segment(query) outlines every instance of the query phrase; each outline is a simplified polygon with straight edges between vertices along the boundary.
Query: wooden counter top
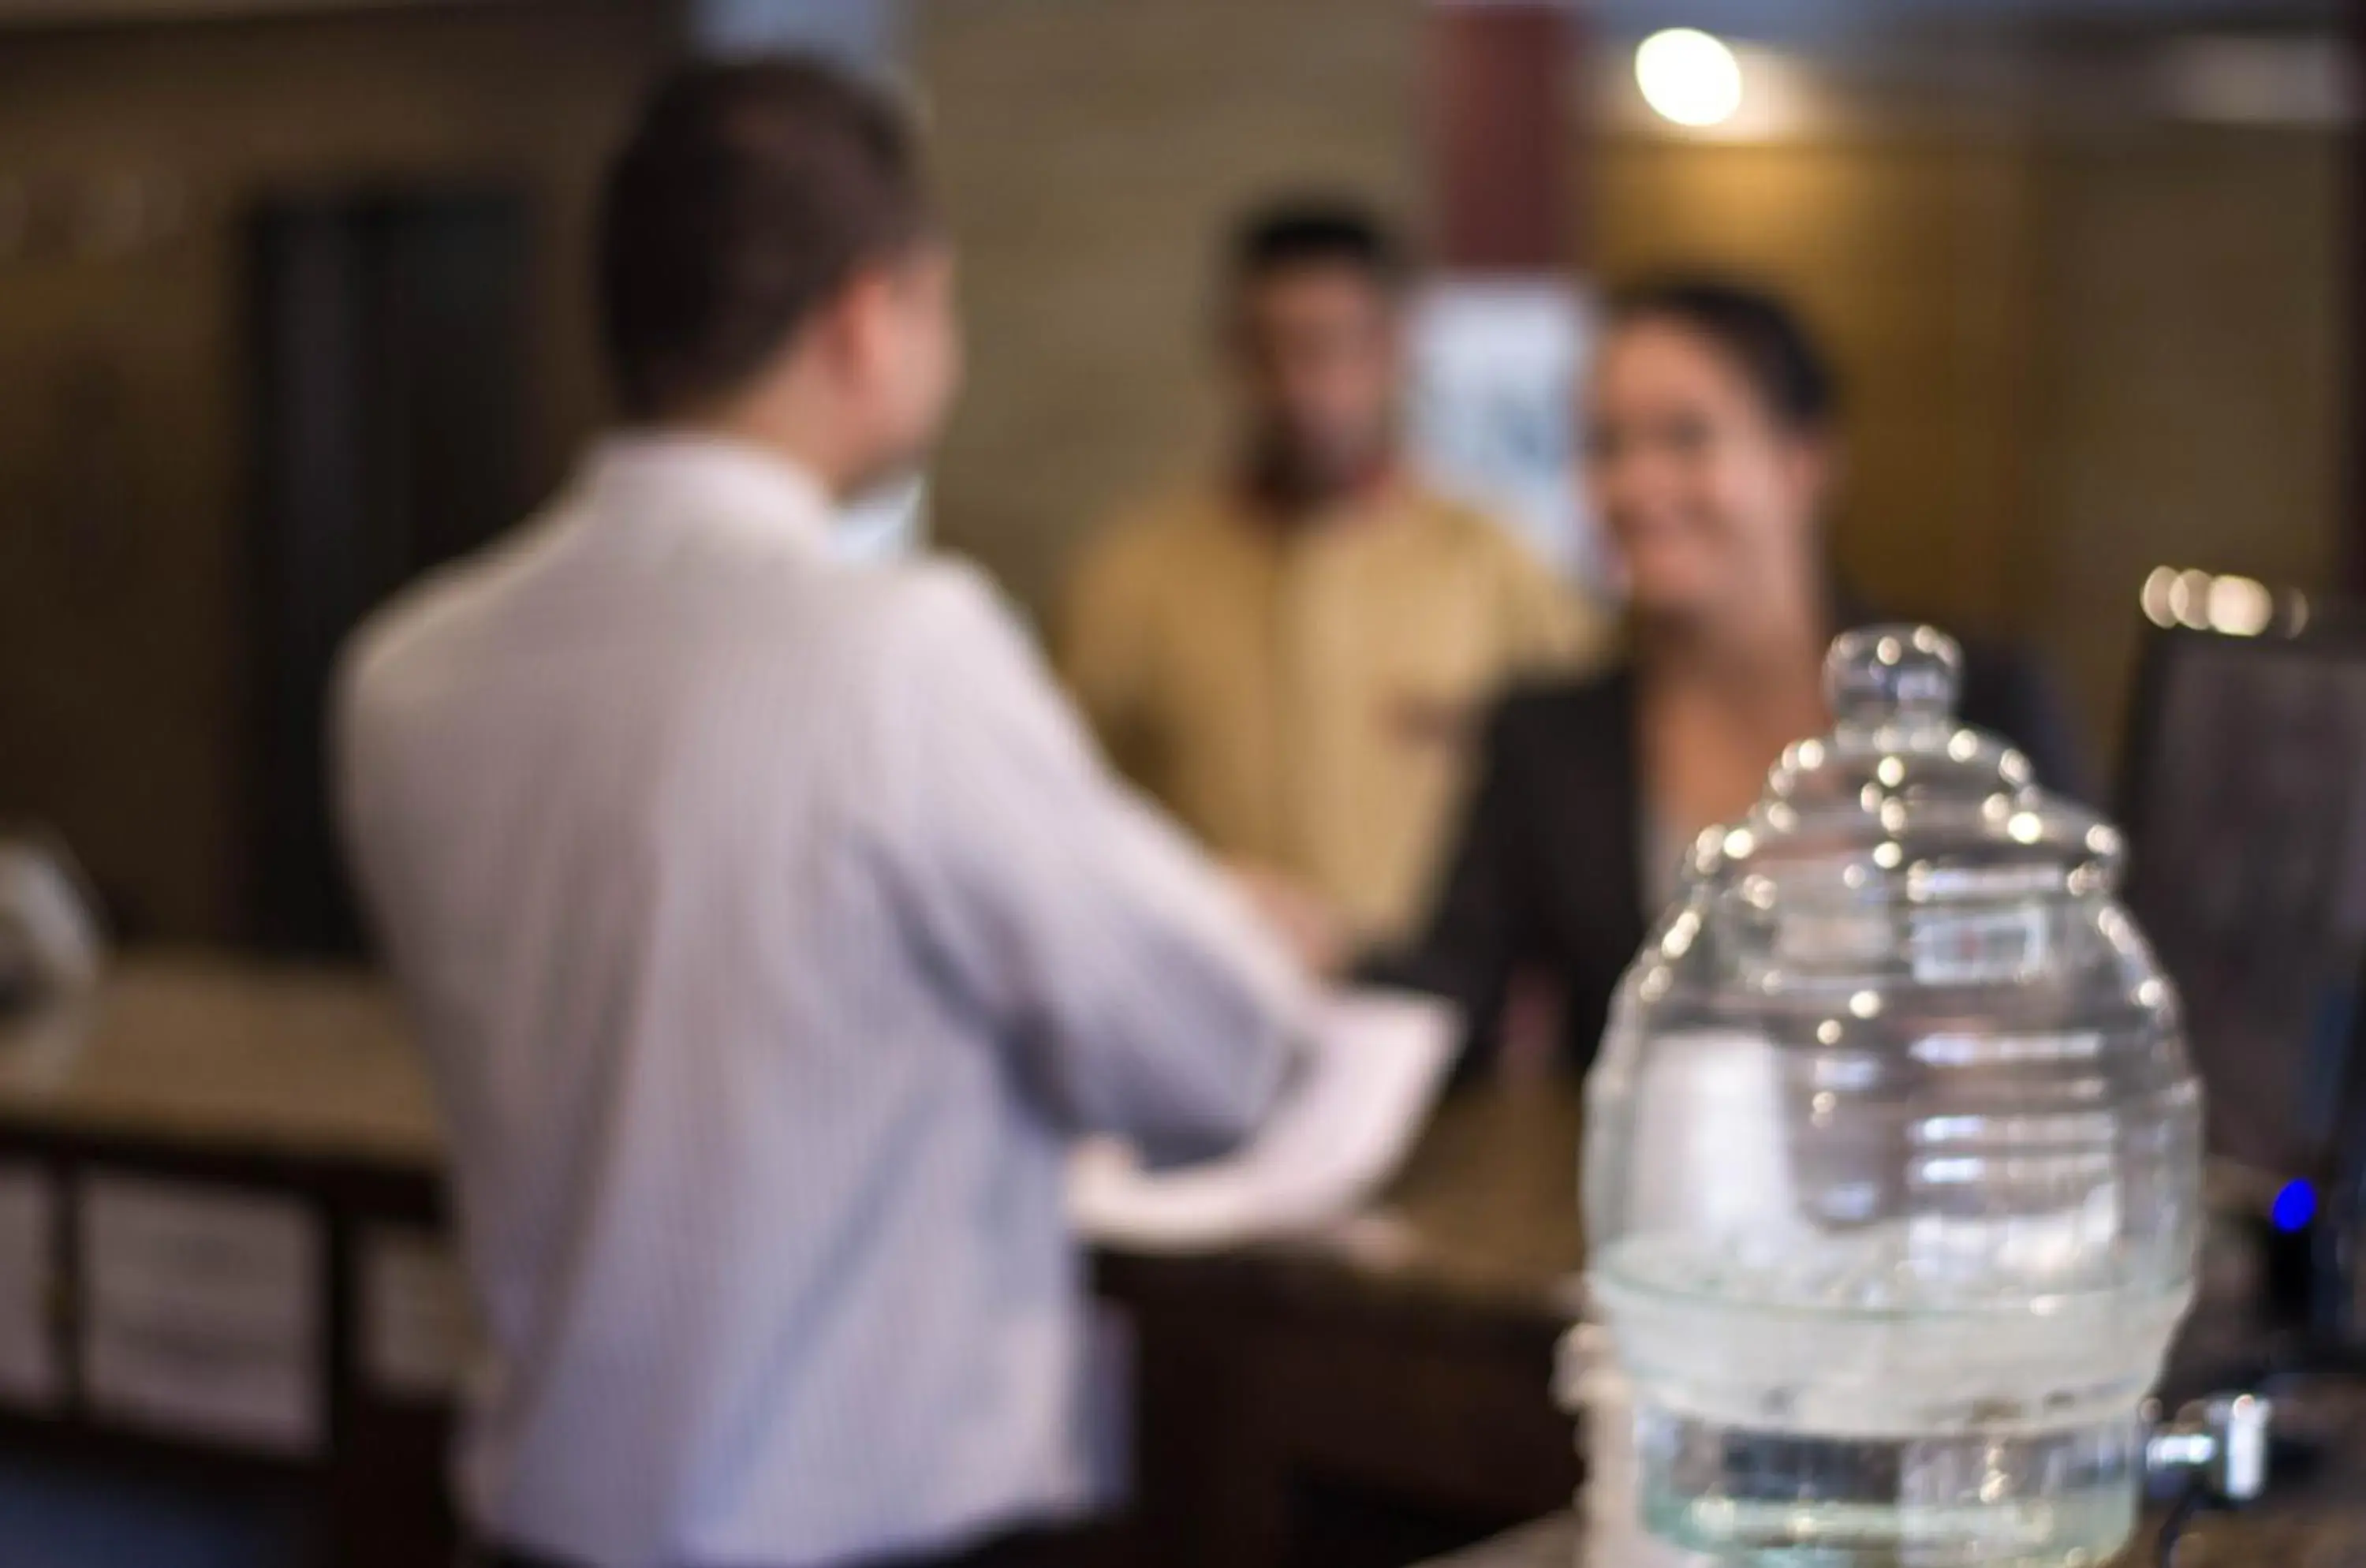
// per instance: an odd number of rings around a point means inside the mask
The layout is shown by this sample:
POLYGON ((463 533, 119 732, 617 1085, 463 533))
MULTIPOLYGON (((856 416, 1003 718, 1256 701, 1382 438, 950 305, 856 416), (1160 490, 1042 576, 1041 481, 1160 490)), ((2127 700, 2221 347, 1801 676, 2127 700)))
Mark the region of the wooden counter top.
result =
POLYGON ((0 1125, 208 1150, 434 1167, 441 1164, 442 1145, 423 1076, 398 1006, 385 983, 364 971, 270 964, 192 953, 130 957, 115 965, 95 997, 75 1008, 0 1027, 0 1125))
MULTIPOLYGON (((268 964, 219 953, 162 953, 126 956, 81 1010, 0 1028, 0 1126, 218 1150, 441 1168, 444 1149, 410 1031, 386 982, 365 970, 268 964)), ((1341 1286, 1365 1296, 1375 1283, 1403 1303, 1506 1309, 1532 1322, 1568 1316, 1580 1250, 1575 1181, 1580 1107, 1572 1087, 1554 1084, 1468 1092, 1445 1103, 1391 1189, 1369 1210, 1323 1232, 1178 1264, 1255 1280, 1258 1288, 1315 1302, 1341 1286)))
POLYGON ((1221 1289, 1227 1280, 1268 1298, 1329 1314, 1348 1307, 1367 1316, 1414 1316, 1435 1329, 1459 1324, 1478 1331, 1553 1332, 1577 1315, 1583 1242, 1578 1206, 1577 1159, 1583 1111, 1574 1085, 1549 1083, 1463 1089, 1441 1102, 1402 1171, 1371 1206, 1322 1229, 1210 1256, 1104 1259, 1104 1274, 1189 1272, 1202 1289, 1221 1289))

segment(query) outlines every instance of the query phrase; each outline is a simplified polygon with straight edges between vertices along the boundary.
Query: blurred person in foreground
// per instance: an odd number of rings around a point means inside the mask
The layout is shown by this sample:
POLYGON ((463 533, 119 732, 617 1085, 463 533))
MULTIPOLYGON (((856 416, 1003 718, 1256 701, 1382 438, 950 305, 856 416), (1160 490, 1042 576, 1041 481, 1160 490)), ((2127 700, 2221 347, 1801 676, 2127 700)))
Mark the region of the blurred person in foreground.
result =
MULTIPOLYGON (((1761 290, 1723 281, 1678 277, 1637 288, 1612 301, 1589 396, 1588 466, 1591 497, 1629 585, 1626 657, 1591 680, 1530 686, 1508 696, 1489 720, 1477 782, 1428 927, 1410 951, 1367 964, 1370 977, 1436 990, 1461 1003, 1470 1032, 1466 1072, 1499 1045, 1505 999, 1515 976, 1531 974, 1558 987, 1564 1061, 1580 1072, 1592 1061, 1616 984, 1642 944, 1648 922, 1676 895, 1681 857, 1701 829, 1744 817, 1787 744, 1831 729, 1820 676, 1829 641, 1842 630, 1879 618, 1839 587, 1830 565, 1824 525, 1842 464, 1837 378, 1822 351, 1785 303, 1761 290)), ((2077 795, 2085 784, 2075 743, 2047 686, 2029 662, 2003 649, 1967 644, 1958 716, 2018 744, 2045 786, 2077 795)))
POLYGON ((1402 244, 1380 221, 1354 205, 1291 201, 1249 216, 1233 243, 1222 329, 1240 424, 1230 470, 1122 518, 1090 550, 1072 581, 1061 642, 1062 670, 1115 761, 1221 854, 1245 865, 1303 931, 1332 924, 1340 945, 1398 936, 1417 910, 1484 705, 1512 676, 1568 664, 1594 640, 1584 611, 1499 522, 1435 493, 1411 469, 1401 445, 1410 265, 1402 244))
POLYGON ((468 1416, 459 1466, 465 1513, 491 1562, 626 1568, 1031 1562, 1087 1496, 1080 1260, 1063 1217, 1064 1148, 1077 1130, 1123 1132, 1157 1159, 1222 1151, 1255 1126, 1282 1091, 1299 1036, 1300 977, 1218 874, 1110 776, 1012 618, 977 575, 949 564, 855 565, 832 548, 833 508, 925 454, 958 378, 950 258, 903 115, 871 89, 817 64, 791 60, 693 69, 662 91, 608 173, 600 227, 602 324, 630 423, 595 446, 566 490, 513 539, 405 594, 358 634, 343 671, 339 761, 344 827, 388 956, 419 1022, 453 1144, 459 1215, 492 1357, 468 1416))

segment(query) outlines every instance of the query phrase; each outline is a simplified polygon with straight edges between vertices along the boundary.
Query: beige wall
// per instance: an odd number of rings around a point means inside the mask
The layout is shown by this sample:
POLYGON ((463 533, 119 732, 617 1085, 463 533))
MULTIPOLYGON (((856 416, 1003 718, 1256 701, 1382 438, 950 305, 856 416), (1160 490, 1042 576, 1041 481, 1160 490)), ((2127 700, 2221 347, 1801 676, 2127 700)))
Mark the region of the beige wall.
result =
POLYGON ((941 536, 985 558, 1025 601, 1041 607, 1053 592, 1074 542, 1116 504, 1186 472, 1208 452, 1213 434, 1207 333, 1210 268, 1228 220, 1244 203, 1278 187, 1345 186, 1403 207, 1415 193, 1417 8, 1400 0, 962 0, 920 6, 917 67, 934 118, 941 175, 963 252, 974 378, 937 473, 941 536))

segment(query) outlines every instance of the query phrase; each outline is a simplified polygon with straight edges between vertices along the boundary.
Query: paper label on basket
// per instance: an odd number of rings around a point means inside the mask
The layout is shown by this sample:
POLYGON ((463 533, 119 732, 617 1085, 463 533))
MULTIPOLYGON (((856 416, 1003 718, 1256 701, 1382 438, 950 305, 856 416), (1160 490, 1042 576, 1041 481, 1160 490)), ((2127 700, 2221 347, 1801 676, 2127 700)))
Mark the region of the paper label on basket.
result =
POLYGON ((51 1308, 58 1284, 54 1185, 46 1172, 30 1165, 0 1166, 0 1404, 22 1409, 43 1410, 56 1406, 63 1392, 63 1378, 53 1329, 51 1308))
POLYGON ((1369 991, 1336 995, 1318 1007, 1307 1066, 1287 1100, 1245 1148, 1214 1162, 1171 1171, 1146 1172, 1121 1143, 1097 1139, 1080 1149, 1070 1170, 1069 1201, 1072 1218, 1090 1240, 1145 1250, 1201 1250, 1321 1224, 1350 1213, 1392 1175, 1419 1133, 1443 1083, 1461 1026, 1455 1009, 1433 998, 1369 991))
POLYGON ((98 1176, 83 1186, 78 1207, 84 1289, 82 1349, 84 1388, 94 1414, 113 1424, 288 1456, 316 1454, 323 1445, 325 1397, 321 1343, 323 1240, 318 1217, 295 1198, 143 1178, 98 1176))

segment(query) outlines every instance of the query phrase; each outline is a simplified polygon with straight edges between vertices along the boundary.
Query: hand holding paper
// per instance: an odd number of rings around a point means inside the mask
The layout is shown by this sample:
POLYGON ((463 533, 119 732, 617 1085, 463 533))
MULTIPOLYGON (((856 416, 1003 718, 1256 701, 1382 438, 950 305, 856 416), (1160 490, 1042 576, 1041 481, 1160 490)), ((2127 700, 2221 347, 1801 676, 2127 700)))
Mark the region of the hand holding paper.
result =
POLYGON ((1071 1170, 1069 1210, 1081 1233, 1093 1241, 1134 1250, 1176 1252, 1213 1249, 1320 1224, 1349 1213, 1392 1176, 1425 1123, 1444 1080, 1459 1030, 1459 1016, 1448 1003, 1408 994, 1365 991, 1335 994, 1316 1009, 1307 1066, 1287 1100, 1248 1145, 1225 1159, 1171 1172, 1147 1173, 1122 1143, 1098 1139, 1080 1148, 1071 1170))

